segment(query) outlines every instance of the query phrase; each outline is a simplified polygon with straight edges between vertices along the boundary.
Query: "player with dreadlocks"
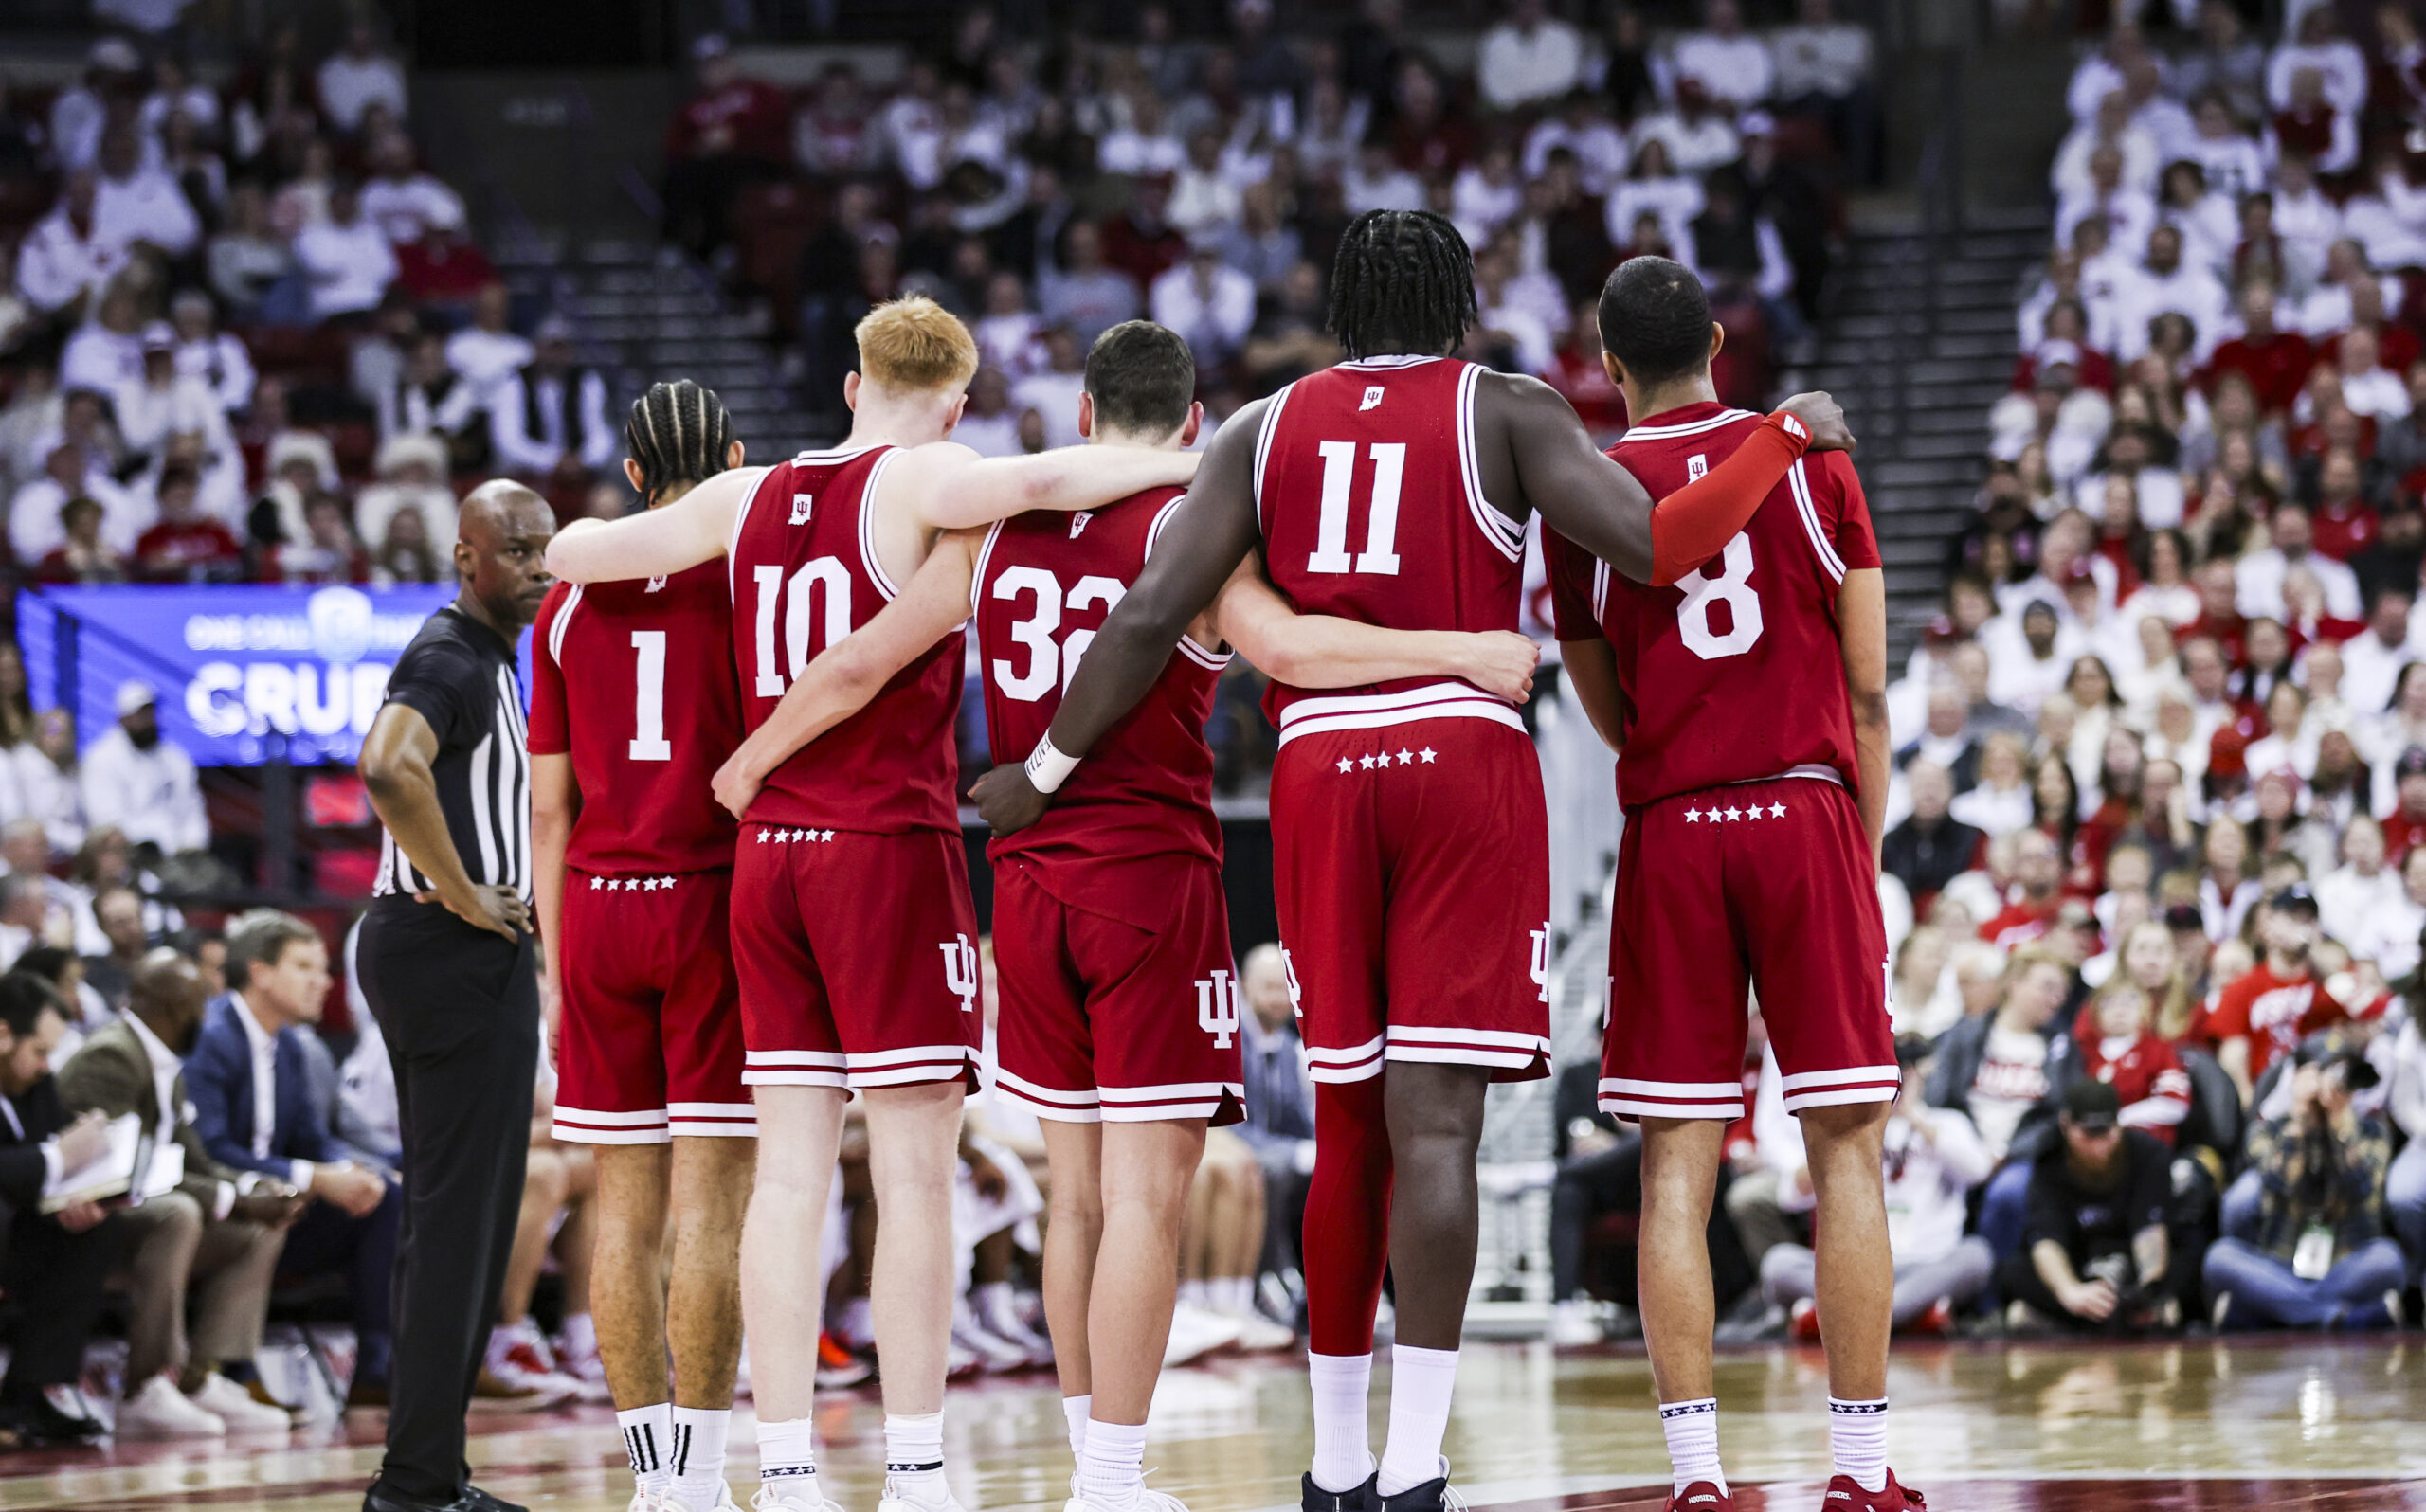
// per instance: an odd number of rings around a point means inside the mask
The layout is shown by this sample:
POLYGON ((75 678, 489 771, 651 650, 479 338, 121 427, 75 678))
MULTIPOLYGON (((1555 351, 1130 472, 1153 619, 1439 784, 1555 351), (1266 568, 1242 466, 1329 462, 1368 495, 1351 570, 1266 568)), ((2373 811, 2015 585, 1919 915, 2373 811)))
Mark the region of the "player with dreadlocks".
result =
MULTIPOLYGON (((1449 1496, 1442 1443, 1478 1229, 1476 1162, 1487 1083, 1548 1073, 1548 825, 1538 763, 1513 707, 1461 680, 1413 678, 1322 693, 1274 683, 1266 706, 1281 732, 1270 796, 1280 933, 1316 1091, 1317 1157, 1304 1221, 1316 1448, 1302 1492, 1306 1512, 1439 1512, 1449 1496), (1389 1436, 1377 1468, 1366 1443, 1373 1322, 1385 1263, 1398 1305, 1389 1436)), ((1161 546, 1097 634, 1028 764, 996 768, 977 784, 981 805, 999 834, 1031 824, 1076 765, 1154 682, 1176 642, 1250 550, 1294 609, 1403 630, 1514 630, 1518 620, 1526 521, 1534 512, 1630 579, 1670 584, 1721 551, 1807 446, 1850 444, 1839 410, 1823 393, 1796 396, 1727 460, 1661 501, 1596 448, 1564 398, 1537 380, 1491 372, 1455 357, 1476 315, 1470 256, 1453 225, 1430 213, 1378 211, 1360 217, 1344 235, 1332 271, 1331 322, 1348 359, 1240 411, 1221 429, 1161 546)))
MULTIPOLYGON (((570 1366, 606 1378, 636 1481, 633 1512, 711 1512, 733 1504, 721 1472, 739 1348, 738 1244, 755 1155, 755 1117, 746 1086, 738 989, 727 938, 736 825, 709 791, 715 770, 741 739, 740 696, 732 655, 730 589, 720 562, 659 578, 552 587, 535 625, 531 730, 535 898, 546 960, 544 999, 557 1017, 560 1079, 552 1129, 555 1139, 594 1145, 599 1205, 590 1337, 572 1339, 570 1366), (669 1212, 675 1235, 670 1297, 662 1266, 669 1212)), ((715 392, 685 380, 654 385, 629 410, 625 474, 653 511, 744 460, 728 414, 715 392)))

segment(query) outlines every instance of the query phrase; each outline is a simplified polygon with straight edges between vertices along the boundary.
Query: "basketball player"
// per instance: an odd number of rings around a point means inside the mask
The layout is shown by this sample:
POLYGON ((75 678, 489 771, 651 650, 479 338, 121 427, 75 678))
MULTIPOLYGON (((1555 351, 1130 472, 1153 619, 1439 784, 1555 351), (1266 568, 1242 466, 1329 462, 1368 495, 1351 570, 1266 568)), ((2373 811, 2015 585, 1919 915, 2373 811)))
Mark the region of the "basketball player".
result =
MULTIPOLYGON (((1741 1116, 1747 986, 1759 996, 1788 1109, 1800 1115, 1818 1197, 1819 1310, 1829 1367, 1835 1467, 1829 1512, 1894 1512, 1921 1502, 1897 1485, 1884 1461, 1885 1377, 1892 1276, 1882 1189, 1881 1143, 1899 1077, 1885 999, 1887 947, 1875 885, 1888 763, 1883 575, 1862 489, 1847 458, 1802 459, 1717 557, 1670 586, 1627 583, 1554 531, 1544 536, 1558 631, 1578 696, 1621 761, 1618 768, 1624 824, 1611 937, 1612 1001, 1599 1106, 1643 1123, 1641 1308, 1675 1475, 1673 1508, 1714 1512, 1730 1504, 1718 1452, 1711 1349, 1714 1306, 1705 1235, 1728 1123, 1741 1116)), ((1762 425, 1759 417, 1717 404, 1709 366, 1723 340, 1698 279, 1679 263, 1648 256, 1623 263, 1604 287, 1598 318, 1610 378, 1623 387, 1633 425, 1609 454, 1656 491, 1673 490, 1727 458, 1762 425)))
MULTIPOLYGON (((961 687, 961 639, 953 635, 907 668, 859 715, 773 773, 749 808, 736 847, 731 941, 741 988, 746 1082, 755 1089, 761 1156, 742 1235, 741 1285, 759 1423, 763 1506, 821 1508, 810 1415, 822 1298, 800 1276, 820 1245, 846 1097, 862 1092, 879 1224, 871 1300, 887 1412, 885 1512, 956 1507, 943 1472, 941 1408, 952 1304, 951 1201, 961 1106, 977 1066, 979 973, 956 805, 953 729, 961 687)), ((932 300, 907 297, 877 308, 856 329, 860 363, 844 387, 855 423, 842 447, 717 475, 663 508, 610 523, 583 521, 562 535, 549 565, 572 582, 673 575, 724 554, 734 597, 732 623, 747 728, 764 721, 813 656, 874 617, 914 575, 944 530, 982 526, 1032 508, 1088 509, 1191 477, 1196 459, 1174 452, 1095 446, 993 459, 945 441, 960 415, 978 354, 967 328, 932 300)))
MULTIPOLYGON (((1447 1493, 1442 1441, 1476 1236, 1476 1155, 1487 1081, 1548 1073, 1548 828, 1537 761, 1514 709, 1468 681, 1401 677, 1330 695, 1276 681, 1267 703, 1282 731, 1272 793, 1277 904, 1317 1091, 1317 1158, 1305 1218, 1316 1445, 1303 1501, 1313 1511, 1436 1512, 1447 1493), (1377 1472, 1365 1442, 1373 1316, 1385 1261, 1395 1277, 1398 1316, 1389 1440, 1377 1472)), ((1537 381, 1491 373, 1450 357, 1476 318, 1470 255, 1453 225, 1427 212, 1370 212, 1345 233, 1332 275, 1331 322, 1349 359, 1242 411, 1223 427, 1165 542, 1100 631, 1026 767, 997 767, 977 787, 987 819, 1005 836, 1038 820, 1050 794, 1153 684, 1173 644, 1216 595, 1240 557, 1259 545, 1266 575, 1296 609, 1401 629, 1513 630, 1518 613, 1524 519, 1533 509, 1636 576, 1672 582, 1723 547, 1816 433, 1842 444, 1842 420, 1824 395, 1795 399, 1735 460, 1657 506, 1628 472, 1596 452, 1566 402, 1537 381)))
MULTIPOLYGON (((730 595, 721 566, 706 563, 662 578, 552 587, 534 628, 532 730, 535 909, 547 945, 545 994, 559 1017, 554 1138, 595 1145, 599 1215, 592 1289, 600 1349, 636 1484, 632 1512, 708 1512, 733 1504, 721 1472, 739 1347, 738 1244, 754 1153, 755 1119, 743 1073, 742 1033, 727 922, 736 826, 708 791, 714 769, 741 739, 740 698, 732 660, 730 595), (670 1300, 662 1264, 670 1206, 675 1237, 670 1300)), ((688 380, 654 385, 629 411, 625 473, 651 509, 663 509, 705 478, 742 463, 743 448, 716 394, 688 380)))
MULTIPOLYGON (((1221 834, 1211 805, 1213 758, 1203 735, 1229 643, 1301 686, 1349 686, 1405 675, 1467 677, 1505 698, 1524 695, 1536 648, 1520 635, 1396 633, 1337 619, 1293 616, 1246 559, 1216 605, 1190 627, 1139 708, 1116 728, 1040 823, 991 844, 1001 1004, 999 1092, 1039 1114, 1053 1174, 1044 1292, 1078 1477, 1069 1512, 1132 1512, 1147 1497, 1167 1512, 1179 1503, 1143 1486, 1144 1425, 1171 1323, 1181 1220, 1207 1128, 1242 1116, 1240 1011, 1221 875, 1221 834)), ((1057 710, 1063 682, 1186 502, 1177 489, 1155 488, 1085 515, 1030 513, 946 541, 885 614, 816 660, 718 776, 728 806, 746 805, 759 776, 862 704, 900 669, 975 614, 994 756, 1013 762, 1033 746, 1057 710)), ((1192 357, 1184 339, 1160 325, 1133 320, 1108 330, 1088 355, 1077 429, 1102 446, 1174 449, 1194 443, 1201 423, 1192 357)))

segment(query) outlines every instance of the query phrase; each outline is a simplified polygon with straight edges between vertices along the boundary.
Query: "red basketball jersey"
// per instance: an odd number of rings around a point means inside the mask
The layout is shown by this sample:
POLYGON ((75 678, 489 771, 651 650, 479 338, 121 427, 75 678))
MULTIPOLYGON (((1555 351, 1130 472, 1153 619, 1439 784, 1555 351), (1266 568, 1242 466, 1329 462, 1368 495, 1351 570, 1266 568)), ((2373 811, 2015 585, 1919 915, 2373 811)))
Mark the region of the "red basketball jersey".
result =
POLYGON ((697 872, 732 866, 736 825, 710 792, 714 773, 741 741, 739 693, 732 657, 730 600, 722 567, 709 562, 666 578, 552 586, 535 624, 529 747, 534 755, 570 753, 582 804, 567 847, 570 865, 595 873, 697 872))
MULTIPOLYGON (((1670 588, 1637 585, 1547 528, 1545 541, 1560 639, 1608 639, 1628 708, 1618 778, 1621 805, 1630 811, 1676 794, 1821 768, 1855 788, 1857 771, 1837 612, 1838 589, 1846 570, 1881 565, 1864 495, 1844 453, 1820 453, 1800 459, 1720 555, 1670 588)), ((1657 497, 1665 497, 1728 457, 1763 421, 1759 415, 1705 402, 1667 411, 1632 429, 1610 451, 1657 497)))
MULTIPOLYGON (((1160 905, 1102 863, 1174 855, 1219 862, 1222 842, 1211 809, 1212 756, 1204 735, 1221 672, 1230 659, 1183 637, 1154 686, 1091 750, 1034 826, 989 842, 989 857, 1018 856, 1034 864, 1039 884, 1066 904, 1125 919, 1160 905)), ((995 525, 979 554, 971 585, 988 729, 996 763, 1020 764, 1046 731, 1087 645, 1144 567, 1156 538, 1184 502, 1182 490, 1158 487, 1091 513, 1030 512, 995 525)))
MULTIPOLYGON (((1515 631, 1522 589, 1523 527, 1483 497, 1474 441, 1475 389, 1482 368, 1452 359, 1394 357, 1344 363, 1296 382, 1274 396, 1263 418, 1255 457, 1255 489, 1269 579, 1300 613, 1332 615, 1395 630, 1515 631)), ((1522 727, 1511 707, 1461 681, 1418 678, 1313 694, 1275 682, 1265 705, 1286 741, 1297 734, 1449 715, 1477 715, 1522 727)))
MULTIPOLYGON (((741 507, 727 557, 733 599, 732 630, 747 729, 761 726, 808 662, 880 612, 898 591, 875 556, 870 512, 879 477, 895 447, 804 453, 769 469, 741 507)), ((961 689, 963 635, 956 630, 896 675, 861 710, 789 758, 766 782, 746 817, 754 822, 874 833, 958 828, 955 722, 961 689)))

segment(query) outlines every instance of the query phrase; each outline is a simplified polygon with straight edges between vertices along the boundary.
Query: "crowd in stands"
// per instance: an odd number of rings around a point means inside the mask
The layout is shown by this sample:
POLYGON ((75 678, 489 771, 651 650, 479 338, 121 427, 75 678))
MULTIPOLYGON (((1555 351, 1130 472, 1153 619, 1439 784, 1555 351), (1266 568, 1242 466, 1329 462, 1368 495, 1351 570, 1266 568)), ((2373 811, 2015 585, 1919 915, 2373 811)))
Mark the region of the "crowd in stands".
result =
MULTIPOLYGON (((7 915, 20 934, 0 987, 0 1447, 284 1431, 308 1418, 290 1372, 264 1372, 259 1359, 272 1314, 343 1319, 351 1359, 331 1400, 348 1409, 384 1407, 399 1203, 396 1086, 377 1023, 349 981, 345 1029, 324 1022, 335 977, 327 940, 305 921, 267 909, 234 917, 220 933, 148 913, 144 892, 128 881, 62 891, 84 910, 59 928, 18 902, 44 899, 41 833, 10 826, 8 846, 7 915), (154 1173, 139 1203, 103 1188, 114 1119, 142 1140, 132 1166, 154 1173), (113 1298, 123 1353, 88 1353, 113 1298), (81 922, 97 933, 90 951, 67 943, 81 922)), ((1302 1295, 1296 1220, 1312 1161, 1311 1089, 1297 1050, 1284 964, 1269 945, 1245 961, 1246 1036, 1256 1056, 1246 1125, 1214 1132, 1186 1215, 1181 1297, 1167 1359, 1177 1364, 1213 1350, 1287 1347, 1302 1295)), ((527 1412, 606 1397, 588 1294, 595 1172, 587 1147, 550 1138, 552 1074, 544 1068, 516 1245, 475 1398, 476 1411, 527 1412)), ((987 1094, 972 1100, 964 1133, 954 1230, 961 1271, 951 1371, 1021 1371, 1050 1364, 1037 1284, 1049 1177, 1035 1116, 987 1094)), ((862 1135, 847 1134, 824 1274, 830 1320, 819 1378, 834 1388, 873 1377, 868 1286, 876 1219, 862 1135)), ((983 986, 989 1061, 997 1006, 989 945, 983 986)))
POLYGON ((841 60, 795 96, 751 77, 719 37, 697 46, 697 87, 667 133, 666 234, 767 295, 805 354, 811 403, 839 386, 855 320, 874 303, 909 291, 927 292, 972 324, 986 358, 958 437, 990 453, 1072 441, 1079 363, 1094 335, 1121 319, 1146 315, 1188 337, 1214 419, 1336 358, 1324 326, 1324 284, 1338 234, 1357 212, 1429 207, 1454 218, 1476 253, 1482 319, 1466 354, 1556 384, 1602 433, 1622 427, 1621 401, 1602 371, 1589 312, 1606 274, 1627 256, 1658 251, 1699 270, 1731 331, 1721 382, 1732 397, 1761 398, 1775 346, 1801 334, 1828 261, 1838 190, 1880 172, 1872 38, 1820 0, 1798 0, 1786 24, 1752 31, 1737 0, 1663 8, 1684 25, 1656 34, 1633 5, 1600 6, 1589 32, 1535 0, 1486 7, 1469 68, 1453 69, 1408 30, 1397 0, 1368 0, 1344 27, 1283 32, 1269 0, 1236 0, 1222 9, 1139 5, 1102 37, 1081 27, 1014 36, 990 6, 969 6, 944 45, 881 81, 841 60))
MULTIPOLYGON (((2260 38, 2229 4, 2207 0, 2193 33, 2161 52, 2126 20, 2086 48, 2067 95, 2073 123, 2051 170, 2056 230, 2043 275, 2019 294, 2020 364, 1988 417, 1989 457, 1975 517, 1950 545, 1945 608, 1889 693, 1895 755, 1882 887, 1894 950, 1889 994, 1909 1075, 1887 1136, 1899 1326, 1941 1329, 1982 1311, 2016 1330, 2398 1326, 2409 1314, 2426 1249, 2426 1052, 2418 1012, 2426 867, 2426 617, 2412 619, 2426 551, 2426 200, 2410 183, 2426 101, 2411 7, 2379 7, 2369 35, 2343 35, 2335 6, 2291 7, 2288 34, 2260 38)), ((1811 1189, 1771 1067, 1752 1067, 1758 1092, 1725 1200, 1743 1328, 1815 1327, 1803 1233, 1811 1189)), ((1560 1212, 1584 1233, 1619 1202, 1588 1154, 1570 1156, 1560 1212)))
POLYGON ((568 327, 515 303, 472 235, 463 197, 424 167, 412 136, 406 72, 364 18, 316 63, 289 27, 229 75, 206 83, 186 70, 177 48, 109 35, 92 45, 81 81, 54 93, 0 87, 0 486, 7 508, 5 561, 18 580, 58 584, 247 582, 385 584, 447 581, 459 490, 489 475, 514 473, 540 484, 564 515, 625 509, 604 380, 575 360, 568 327))

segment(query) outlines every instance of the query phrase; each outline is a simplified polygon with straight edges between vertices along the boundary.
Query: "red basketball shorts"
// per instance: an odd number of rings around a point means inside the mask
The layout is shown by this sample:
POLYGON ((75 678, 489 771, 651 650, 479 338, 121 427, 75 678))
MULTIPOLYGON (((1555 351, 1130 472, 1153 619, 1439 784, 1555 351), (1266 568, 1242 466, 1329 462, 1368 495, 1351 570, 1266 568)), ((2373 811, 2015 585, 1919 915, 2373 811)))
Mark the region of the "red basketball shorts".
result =
POLYGON ((747 1084, 862 1089, 959 1079, 975 1089, 981 1027, 976 928, 960 835, 930 829, 889 835, 782 827, 745 822, 737 845, 731 940, 740 983, 747 1084))
POLYGON ((674 1136, 755 1135, 754 1107, 742 1080, 744 1050, 737 984, 727 937, 732 873, 723 871, 661 875, 598 875, 569 869, 561 912, 559 1078, 552 1133, 561 1141, 594 1143, 660 1143, 674 1136))
POLYGON ((1073 1122, 1207 1119, 1218 1125, 1243 1118, 1241 1000, 1232 963, 1225 902, 1218 866, 1197 858, 1172 857, 1163 866, 1136 868, 1168 915, 1152 929, 1063 903, 1041 885, 1033 862, 1007 856, 995 863, 994 941, 1000 995, 998 1092, 1045 1118, 1073 1122))
POLYGON ((1528 1080, 1548 1074, 1548 826, 1538 759, 1523 729, 1481 718, 1454 717, 1284 736, 1271 790, 1278 920, 1313 1081, 1349 1082, 1379 1075, 1386 1059, 1490 1067, 1494 1080, 1528 1080))
POLYGON ((1747 1043, 1747 992, 1756 995, 1780 1069, 1787 1109, 1893 1099, 1899 1079, 1886 1001, 1888 952, 1870 849, 1853 795, 1833 780, 1789 777, 1671 797, 1631 816, 1620 844, 1611 945, 1611 1006, 1598 1102, 1604 1111, 1637 1117, 1738 1119, 1745 1112, 1741 1075, 1747 1043))

